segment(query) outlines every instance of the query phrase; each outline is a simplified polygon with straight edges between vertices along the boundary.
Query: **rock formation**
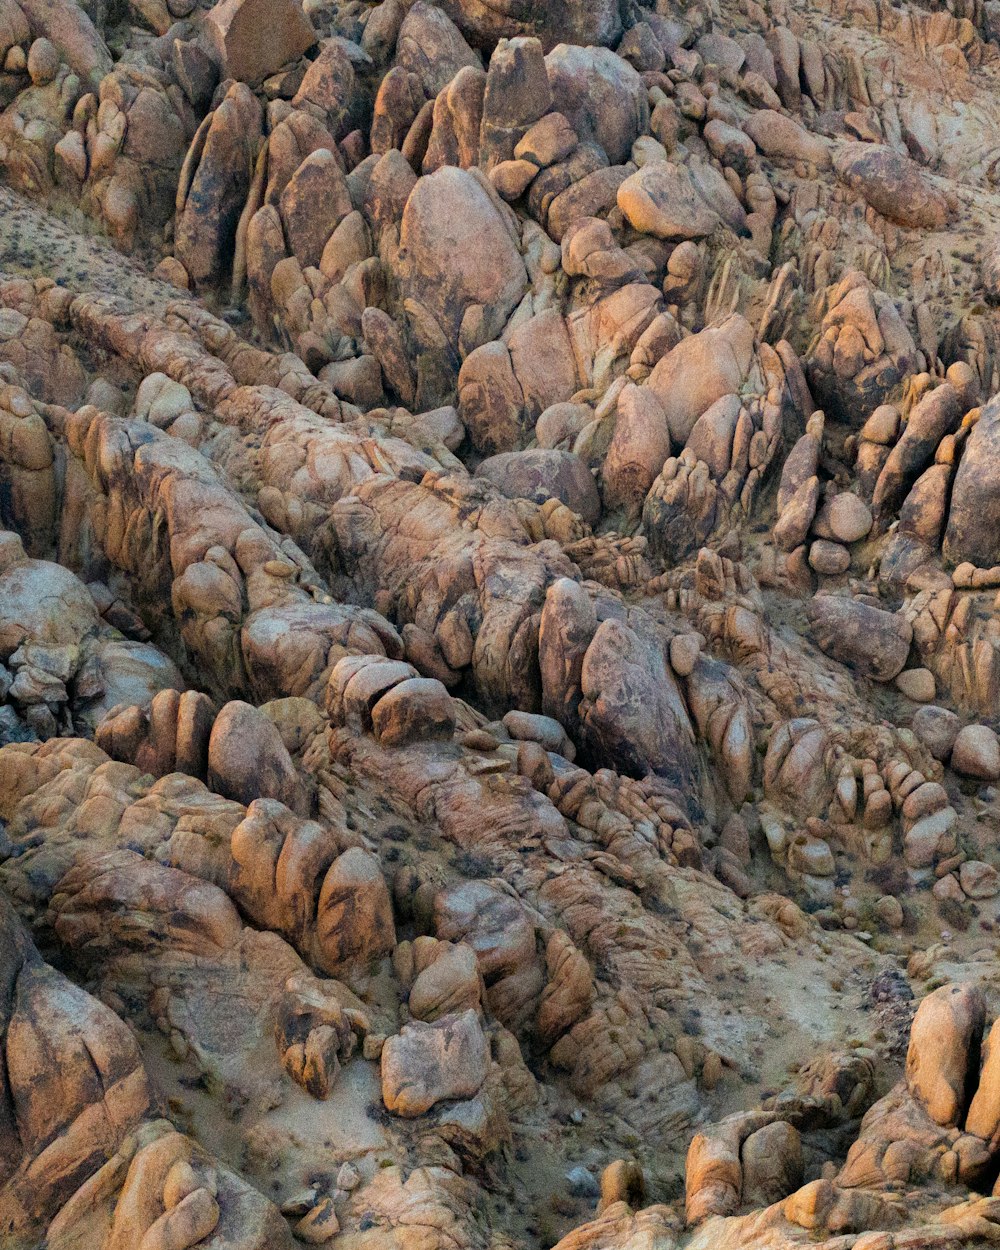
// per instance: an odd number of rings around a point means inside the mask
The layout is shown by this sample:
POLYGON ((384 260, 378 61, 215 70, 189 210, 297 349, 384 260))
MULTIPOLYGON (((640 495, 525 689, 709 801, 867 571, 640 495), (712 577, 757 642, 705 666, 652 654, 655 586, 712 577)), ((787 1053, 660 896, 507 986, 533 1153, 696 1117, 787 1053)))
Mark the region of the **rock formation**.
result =
POLYGON ((0 0, 0 1145, 0 1246, 21 1250, 273 1250, 324 1243, 350 1250, 927 1250, 1000 1241, 1000 1001, 994 967, 1000 919, 1000 8, 985 1, 740 0, 0 0))

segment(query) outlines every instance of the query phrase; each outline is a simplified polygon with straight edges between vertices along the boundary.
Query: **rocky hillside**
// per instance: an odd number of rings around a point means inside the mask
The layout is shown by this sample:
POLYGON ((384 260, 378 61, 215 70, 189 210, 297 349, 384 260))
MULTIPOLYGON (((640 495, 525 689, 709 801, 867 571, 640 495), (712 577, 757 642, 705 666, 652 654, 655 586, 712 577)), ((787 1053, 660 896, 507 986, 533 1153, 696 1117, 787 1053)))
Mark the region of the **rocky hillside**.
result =
POLYGON ((1000 0, 691 0, 0 0, 0 1245, 5 1250, 550 1250, 924 1250, 1000 1243, 1000 485, 1000 0))

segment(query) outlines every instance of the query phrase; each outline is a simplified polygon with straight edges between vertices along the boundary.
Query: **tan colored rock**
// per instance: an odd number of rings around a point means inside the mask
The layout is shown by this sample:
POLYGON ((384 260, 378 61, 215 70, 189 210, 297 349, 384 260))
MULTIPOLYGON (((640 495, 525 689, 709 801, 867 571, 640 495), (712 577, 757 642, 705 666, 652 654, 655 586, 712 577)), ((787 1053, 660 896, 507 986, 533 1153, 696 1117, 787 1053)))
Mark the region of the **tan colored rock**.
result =
POLYGON ((639 74, 625 61, 606 48, 577 46, 568 42, 561 42, 546 56, 545 63, 555 108, 562 113, 582 140, 593 140, 602 148, 610 165, 616 165, 627 160, 635 139, 647 129, 649 114, 646 92, 639 74))
POLYGON ((845 573, 850 567, 850 552, 842 544, 823 539, 817 539, 811 544, 808 557, 810 566, 818 573, 825 576, 839 576, 845 573))
POLYGON ((26 0, 18 5, 26 17, 33 33, 46 39, 91 88, 96 91, 105 75, 111 72, 113 63, 109 50, 84 9, 77 5, 67 5, 58 0, 26 0))
POLYGON ((813 523, 819 498, 819 480, 815 475, 806 480, 796 489, 782 509, 773 531, 775 543, 782 551, 790 552, 801 546, 805 541, 813 523))
POLYGON ((974 1071, 978 1065, 979 1044, 984 1022, 984 1006, 981 995, 975 987, 964 985, 950 985, 934 991, 922 1001, 912 1026, 906 1064, 906 1082, 909 1089, 923 1106, 936 1124, 947 1126, 959 1124, 966 1111, 966 1083, 970 1068, 974 1071))
POLYGON ((645 1179, 640 1165, 633 1160, 616 1159, 605 1167, 601 1174, 600 1183, 601 1200, 598 1209, 602 1211, 617 1203, 624 1203, 636 1209, 642 1206, 646 1193, 645 1179))
POLYGON ((875 515, 898 508, 919 474, 930 464, 943 437, 954 431, 961 417, 961 400, 958 393, 948 382, 928 392, 913 409, 899 439, 890 453, 876 484, 872 502, 875 515))
POLYGON ((322 42, 318 56, 310 63, 292 100, 293 106, 310 112, 332 136, 339 137, 347 127, 351 116, 357 79, 353 63, 345 46, 338 39, 327 39, 322 42))
POLYGON ((456 349, 460 341, 467 352, 496 337, 524 292, 528 278, 510 226, 480 180, 472 173, 446 166, 419 181, 407 201, 400 229, 400 242, 406 253, 399 276, 408 298, 418 304, 438 327, 437 333, 456 349))
POLYGON ((913 731, 936 759, 946 760, 950 754, 961 727, 961 722, 958 716, 948 709, 935 706, 921 708, 915 713, 912 722, 913 731))
POLYGON ((391 900, 377 860, 370 853, 355 847, 347 850, 335 860, 324 881, 317 906, 317 940, 323 952, 322 965, 324 971, 335 976, 348 970, 356 960, 368 968, 394 949, 396 939, 391 900))
POLYGON ((406 1026, 398 1035, 388 1039, 383 1048, 381 1062, 383 1099, 389 1111, 408 1118, 421 1115, 440 1101, 471 1097, 479 1091, 487 1075, 489 1064, 488 1046, 475 1012, 468 1010, 457 1014, 443 1016, 431 1024, 416 1022, 406 1026))
POLYGON ((430 678, 409 678, 400 682, 380 698, 372 710, 373 731, 376 737, 384 746, 403 746, 415 742, 450 741, 455 729, 456 717, 452 699, 441 682, 430 678))
POLYGON ((677 446, 684 446, 698 417, 724 395, 737 393, 747 374, 753 355, 754 339, 753 330, 742 316, 735 314, 717 326, 710 327, 684 339, 663 357, 650 376, 648 386, 664 408, 671 437, 677 446))
POLYGON ((565 159, 578 146, 579 140, 576 132, 562 113, 555 111, 547 114, 527 130, 514 148, 513 155, 517 161, 528 160, 541 169, 565 159))
MULTIPOLYGON (((894 396, 903 378, 916 364, 916 345, 909 330, 892 301, 861 272, 853 269, 827 291, 825 313, 805 363, 813 392, 833 416, 853 426, 860 426, 874 408, 876 412, 894 396)), ((891 428, 891 412, 884 424, 891 428)))
POLYGON ((491 342, 477 348, 466 357, 458 376, 458 398, 459 410, 473 446, 481 453, 487 455, 514 450, 523 436, 526 419, 523 389, 514 371, 509 348, 501 342, 491 342))
POLYGON ((246 198, 261 136, 262 113, 257 100, 244 84, 235 82, 217 109, 206 117, 199 133, 200 142, 193 144, 186 161, 186 174, 178 185, 175 248, 177 257, 196 286, 209 284, 221 276, 232 254, 238 220, 246 198))
POLYGON ((327 243, 333 231, 352 211, 352 204, 340 161, 329 149, 320 148, 308 155, 289 180, 280 197, 280 210, 291 252, 303 266, 319 267, 327 243))
POLYGON ((619 187, 617 195, 618 206, 635 230, 666 239, 698 239, 710 233, 718 223, 718 217, 697 191, 685 166, 662 162, 646 164, 619 187))
POLYGON ((975 860, 967 860, 959 867, 959 882, 966 896, 973 899, 985 899, 994 898, 1000 891, 1000 876, 994 866, 975 860))
POLYGON ((749 1206, 767 1206, 784 1198, 798 1187, 803 1177, 802 1149, 799 1133, 792 1125, 779 1121, 759 1129, 750 1135, 742 1145, 741 1160, 743 1173, 742 1202, 749 1206))
POLYGON ((463 67, 480 67, 479 58, 469 45, 444 8, 431 5, 419 0, 407 12, 399 31, 396 53, 400 66, 418 77, 427 96, 432 98, 445 89, 463 67))
POLYGON ((779 161, 804 161, 823 169, 829 168, 832 162, 829 146, 825 140, 811 134, 793 119, 771 110, 764 109, 750 114, 743 124, 744 131, 764 154, 779 161))
POLYGON ((911 868, 928 868, 938 860, 945 857, 954 851, 956 843, 954 832, 957 814, 953 807, 947 806, 916 820, 904 834, 904 859, 911 868))
POLYGON ((906 669, 896 677, 895 684, 902 694, 913 702, 925 704, 931 703, 936 696, 936 684, 933 673, 925 668, 906 669))
POLYGON ((535 449, 522 452, 502 453, 482 461, 475 474, 494 483, 507 498, 525 498, 540 503, 547 499, 558 499, 593 525, 600 518, 600 500, 594 480, 583 460, 573 453, 554 450, 535 449))
POLYGON ((866 537, 873 526, 871 510, 861 498, 848 491, 826 496, 816 516, 813 527, 815 533, 821 538, 832 539, 845 544, 852 544, 866 537))
POLYGON ((985 725, 968 725, 961 729, 955 738, 951 753, 951 767, 964 775, 987 781, 1000 780, 1000 741, 995 732, 985 725))
POLYGON ((409 1010, 416 1019, 431 1022, 444 1015, 478 1009, 480 1004, 481 980, 474 950, 464 944, 438 943, 432 962, 419 971, 410 989, 408 1001, 409 1010))
POLYGON ((614 45, 621 33, 621 15, 612 0, 600 0, 593 4, 580 4, 572 0, 560 0, 555 5, 541 0, 517 0, 501 9, 480 0, 445 0, 443 7, 474 43, 494 44, 498 40, 513 40, 526 36, 537 36, 547 49, 564 41, 587 45, 614 45))
POLYGON ((955 475, 943 548, 944 557, 955 565, 967 560, 982 568, 989 568, 1000 562, 1000 545, 997 540, 1000 515, 996 508, 994 482, 997 448, 1000 443, 1000 406, 991 402, 984 407, 980 417, 971 430, 955 475))
POLYGON ((526 160, 514 160, 499 163, 490 172, 490 179, 500 195, 507 201, 515 201, 522 196, 537 173, 538 168, 533 162, 526 160))
POLYGON ((1000 1024, 995 1020, 984 1045, 982 1070, 979 1076, 979 1084, 970 1106, 965 1125, 967 1131, 993 1144, 1000 1126, 1000 1051, 997 1046, 1000 1041, 1000 1024))
POLYGON ((215 720, 208 746, 208 782, 213 789, 246 805, 261 797, 275 798, 295 810, 304 810, 307 805, 304 787, 275 726, 262 712, 246 703, 234 701, 225 705, 215 720))
POLYGON ((820 815, 829 799, 832 789, 827 772, 826 754, 829 746, 829 738, 825 729, 812 718, 796 718, 781 725, 772 733, 765 756, 763 775, 765 794, 772 794, 784 800, 791 810, 806 816, 820 815))

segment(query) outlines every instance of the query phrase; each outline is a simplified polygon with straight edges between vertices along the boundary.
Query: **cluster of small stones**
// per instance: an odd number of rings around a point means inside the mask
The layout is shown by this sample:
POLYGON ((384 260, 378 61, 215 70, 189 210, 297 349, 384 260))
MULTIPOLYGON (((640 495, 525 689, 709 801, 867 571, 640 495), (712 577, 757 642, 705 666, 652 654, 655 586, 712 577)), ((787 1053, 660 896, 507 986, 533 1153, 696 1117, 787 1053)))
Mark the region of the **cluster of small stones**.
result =
POLYGON ((0 1245, 11 1250, 286 1250, 300 1243, 354 1250, 950 1250, 1000 1239, 1000 0, 413 0, 0 0, 0 1245))

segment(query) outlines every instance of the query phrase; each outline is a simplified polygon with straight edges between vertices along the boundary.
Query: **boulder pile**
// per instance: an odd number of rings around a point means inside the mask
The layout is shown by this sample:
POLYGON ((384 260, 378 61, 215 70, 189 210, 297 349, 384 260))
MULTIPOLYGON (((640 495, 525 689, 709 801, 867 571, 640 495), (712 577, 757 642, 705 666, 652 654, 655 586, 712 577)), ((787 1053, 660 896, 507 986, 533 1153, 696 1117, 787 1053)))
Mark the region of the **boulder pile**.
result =
POLYGON ((1000 994, 994 972, 1000 909, 1000 18, 996 0, 828 0, 0 0, 0 1245, 19 1250, 272 1250, 327 1243, 348 1250, 940 1250, 1000 1241, 1000 994))

